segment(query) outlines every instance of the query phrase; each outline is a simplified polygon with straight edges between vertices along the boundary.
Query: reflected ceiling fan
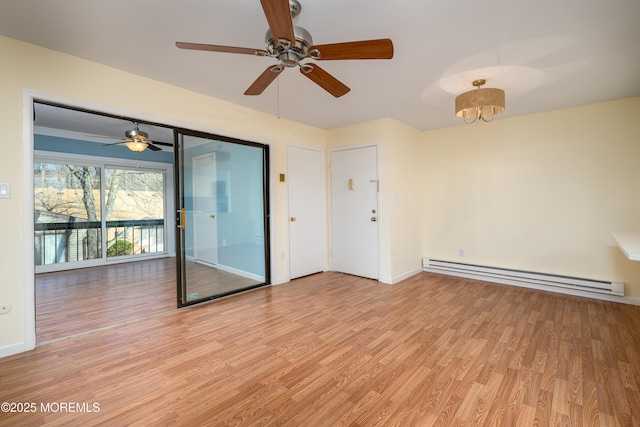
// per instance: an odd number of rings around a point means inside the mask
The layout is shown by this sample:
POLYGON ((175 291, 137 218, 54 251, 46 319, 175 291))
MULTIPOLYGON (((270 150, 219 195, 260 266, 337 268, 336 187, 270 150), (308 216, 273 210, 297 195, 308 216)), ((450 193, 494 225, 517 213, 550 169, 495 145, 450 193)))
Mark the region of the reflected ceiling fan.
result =
POLYGON ((183 49, 255 55, 277 58, 278 64, 267 68, 243 94, 248 95, 260 95, 268 86, 284 69, 298 66, 302 74, 336 97, 344 96, 351 89, 314 63, 301 63, 304 59, 323 60, 389 59, 393 58, 393 45, 391 39, 381 39, 318 45, 314 45, 311 35, 306 29, 293 24, 293 20, 300 14, 301 6, 298 0, 260 0, 269 26, 265 38, 266 46, 264 50, 260 49, 180 42, 176 42, 177 47, 183 49))
MULTIPOLYGON (((162 145, 172 147, 173 145, 169 143, 154 141, 149 140, 147 133, 139 129, 137 122, 133 122, 135 128, 125 131, 125 137, 118 142, 103 144, 104 145, 111 145, 124 144, 132 151, 137 152, 141 152, 148 148, 153 151, 159 151, 162 149, 157 145, 162 145)), ((107 136, 102 138, 108 138, 107 136)))

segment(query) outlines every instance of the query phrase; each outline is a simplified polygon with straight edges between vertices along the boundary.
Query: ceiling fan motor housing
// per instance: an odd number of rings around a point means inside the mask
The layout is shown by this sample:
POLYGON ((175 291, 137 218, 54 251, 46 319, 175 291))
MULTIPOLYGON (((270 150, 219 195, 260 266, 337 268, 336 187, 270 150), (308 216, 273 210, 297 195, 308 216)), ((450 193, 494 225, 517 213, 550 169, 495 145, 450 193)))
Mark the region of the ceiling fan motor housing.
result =
POLYGON ((312 35, 307 30, 299 26, 294 26, 294 44, 290 46, 282 41, 278 40, 274 38, 270 29, 265 34, 266 49, 271 55, 278 58, 284 67, 295 67, 303 59, 308 56, 309 47, 313 45, 312 35))
POLYGON ((148 134, 136 128, 137 129, 126 130, 125 135, 129 140, 138 141, 144 141, 148 139, 148 134))

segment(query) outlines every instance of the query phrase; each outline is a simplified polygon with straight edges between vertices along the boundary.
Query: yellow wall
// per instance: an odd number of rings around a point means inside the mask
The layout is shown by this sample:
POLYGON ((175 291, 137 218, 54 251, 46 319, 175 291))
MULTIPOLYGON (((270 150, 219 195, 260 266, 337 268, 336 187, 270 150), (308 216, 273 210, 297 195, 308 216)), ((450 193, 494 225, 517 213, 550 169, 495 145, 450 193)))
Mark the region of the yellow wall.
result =
MULTIPOLYGON (((609 235, 612 230, 640 230, 640 198, 638 193, 640 148, 639 133, 640 97, 568 109, 422 133, 389 118, 328 131, 281 119, 246 108, 47 49, 0 37, 1 76, 0 81, 0 129, 2 152, 0 159, 0 181, 12 185, 12 199, 0 199, 0 269, 0 303, 13 305, 11 313, 0 316, 0 355, 17 351, 28 340, 29 326, 25 316, 25 291, 33 281, 33 249, 24 233, 34 214, 24 206, 25 185, 29 185, 31 150, 24 142, 32 119, 26 115, 25 90, 52 101, 209 132, 271 144, 272 231, 273 254, 288 253, 286 185, 273 178, 286 171, 286 147, 288 143, 332 149, 340 146, 377 143, 380 148, 380 178, 381 280, 391 283, 420 270, 422 256, 599 279, 624 281, 628 296, 640 299, 640 263, 626 260, 609 235), (465 258, 458 258, 458 249, 465 249, 465 258)), ((288 257, 273 256, 272 281, 276 283, 288 279, 288 257)))
POLYGON ((640 263, 627 260, 609 235, 610 231, 639 231, 640 225, 640 98, 627 99, 506 119, 427 132, 422 135, 423 233, 423 256, 493 266, 552 273, 595 279, 621 281, 626 284, 625 292, 629 297, 640 298, 640 263), (459 249, 465 249, 464 257, 459 257, 459 249))
MULTIPOLYGON (((30 331, 25 331, 25 284, 34 279, 24 271, 32 260, 33 247, 25 247, 25 221, 32 221, 33 213, 24 211, 24 187, 28 173, 23 166, 23 107, 23 94, 25 90, 61 100, 70 105, 80 104, 101 111, 116 113, 130 112, 134 117, 270 144, 272 184, 272 228, 273 254, 288 253, 286 185, 272 178, 286 172, 286 144, 290 143, 325 148, 326 131, 268 115, 246 108, 64 54, 0 36, 0 57, 2 61, 0 84, 0 129, 2 152, 0 159, 0 182, 11 183, 12 198, 0 200, 0 235, 3 243, 0 247, 0 268, 2 272, 0 283, 0 303, 13 305, 13 310, 8 314, 0 316, 0 354, 9 347, 20 347, 30 331)), ((285 281, 289 275, 288 256, 282 261, 279 256, 273 256, 272 282, 285 281)))

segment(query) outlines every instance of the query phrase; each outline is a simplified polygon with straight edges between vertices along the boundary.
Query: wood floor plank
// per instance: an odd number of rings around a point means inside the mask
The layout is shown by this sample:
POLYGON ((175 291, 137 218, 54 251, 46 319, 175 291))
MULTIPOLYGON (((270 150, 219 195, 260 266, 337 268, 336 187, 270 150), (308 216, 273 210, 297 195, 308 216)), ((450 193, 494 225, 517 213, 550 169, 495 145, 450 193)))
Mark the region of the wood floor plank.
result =
MULTIPOLYGON (((40 274, 35 276, 36 300, 36 339, 39 344, 80 334, 166 312, 175 310, 177 306, 176 263, 175 258, 165 257, 103 266, 40 274)), ((223 294, 235 290, 253 286, 260 282, 208 266, 193 262, 187 262, 187 272, 189 279, 189 292, 195 292, 201 295, 223 294)))
POLYGON ((38 347, 32 351, 0 359, 0 402, 35 402, 39 410, 32 413, 0 412, 0 425, 159 425, 416 426, 571 425, 582 426, 640 426, 640 307, 423 273, 391 286, 367 279, 335 273, 323 273, 181 310, 176 310, 38 347), (99 412, 42 411, 39 405, 52 402, 98 403, 99 412))

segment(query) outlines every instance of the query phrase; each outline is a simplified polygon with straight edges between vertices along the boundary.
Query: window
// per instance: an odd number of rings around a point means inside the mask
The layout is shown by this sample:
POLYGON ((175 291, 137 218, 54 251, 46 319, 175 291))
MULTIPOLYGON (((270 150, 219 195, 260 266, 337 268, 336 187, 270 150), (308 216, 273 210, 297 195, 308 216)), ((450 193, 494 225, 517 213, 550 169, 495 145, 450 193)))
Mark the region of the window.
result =
POLYGON ((162 254, 166 253, 166 180, 167 170, 117 165, 95 164, 95 158, 85 160, 81 158, 71 161, 53 156, 37 155, 34 165, 34 213, 35 233, 34 246, 36 270, 40 272, 96 265, 112 260, 162 254))
POLYGON ((101 168, 74 164, 34 163, 35 248, 35 266, 101 258, 102 254, 101 246, 101 211, 100 206, 101 168))

